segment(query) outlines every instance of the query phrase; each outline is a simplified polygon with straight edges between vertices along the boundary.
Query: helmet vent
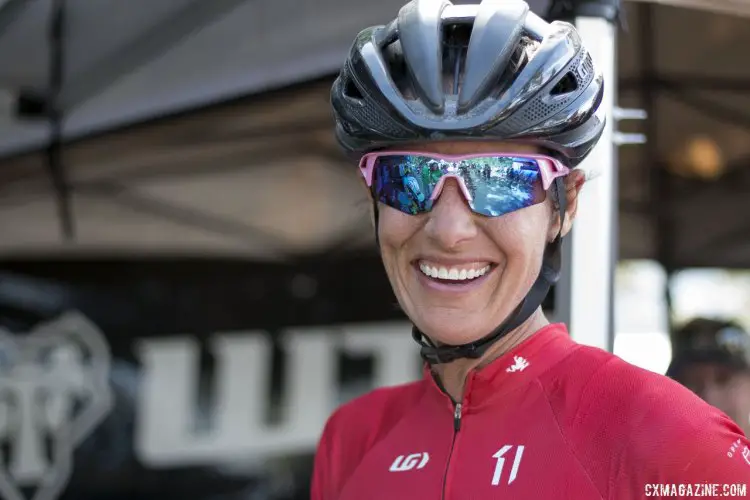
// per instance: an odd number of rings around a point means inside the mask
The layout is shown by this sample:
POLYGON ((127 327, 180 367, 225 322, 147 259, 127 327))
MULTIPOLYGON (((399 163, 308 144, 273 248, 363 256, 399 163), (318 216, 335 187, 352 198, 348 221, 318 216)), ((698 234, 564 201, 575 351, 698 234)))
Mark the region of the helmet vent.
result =
POLYGON ((364 97, 359 89, 355 84, 351 78, 347 78, 345 82, 344 89, 344 95, 349 98, 360 101, 364 99, 364 97))
POLYGON ((467 50, 473 28, 473 24, 460 23, 443 26, 443 88, 445 93, 457 95, 459 93, 463 80, 467 50))
POLYGON ((417 95, 415 91, 413 82, 405 61, 400 41, 396 40, 393 42, 389 43, 383 47, 382 51, 388 71, 396 87, 404 98, 408 100, 415 100, 417 95))
POLYGON ((507 66, 498 77, 497 82, 492 93, 495 97, 501 96, 513 83, 517 75, 523 70, 539 44, 536 42, 526 37, 523 37, 514 51, 507 66))
POLYGON ((550 91, 550 95, 557 96, 567 94, 576 91, 578 88, 578 81, 573 72, 568 72, 560 79, 550 91))

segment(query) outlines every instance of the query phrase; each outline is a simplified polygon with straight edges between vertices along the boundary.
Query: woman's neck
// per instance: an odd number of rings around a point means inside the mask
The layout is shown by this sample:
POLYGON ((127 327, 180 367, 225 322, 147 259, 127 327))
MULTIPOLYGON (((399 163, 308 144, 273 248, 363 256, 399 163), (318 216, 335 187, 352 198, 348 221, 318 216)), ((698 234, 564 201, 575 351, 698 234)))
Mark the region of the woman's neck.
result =
POLYGON ((432 369, 433 373, 439 378, 444 389, 455 402, 462 401, 467 377, 471 370, 482 367, 509 351, 532 335, 541 328, 549 324, 549 322, 540 308, 525 321, 525 322, 492 345, 483 356, 477 359, 462 358, 448 363, 435 365, 432 369))

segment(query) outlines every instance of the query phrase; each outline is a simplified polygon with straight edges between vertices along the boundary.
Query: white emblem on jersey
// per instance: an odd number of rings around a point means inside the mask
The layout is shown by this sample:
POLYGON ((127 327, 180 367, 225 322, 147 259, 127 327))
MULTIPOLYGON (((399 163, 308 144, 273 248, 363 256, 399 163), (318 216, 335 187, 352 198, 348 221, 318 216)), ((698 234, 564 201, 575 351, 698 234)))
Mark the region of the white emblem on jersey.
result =
POLYGON ((401 472, 416 469, 421 469, 426 465, 429 460, 429 455, 426 451, 422 453, 411 454, 407 456, 401 455, 396 458, 389 469, 392 472, 401 472))
MULTIPOLYGON (((491 456, 497 460, 491 484, 494 486, 499 486, 505 462, 504 454, 514 447, 511 445, 506 445, 491 456)), ((525 446, 523 445, 517 445, 515 456, 507 483, 507 484, 511 484, 516 478, 524 450, 525 446)))
POLYGON ((743 446, 741 439, 738 439, 732 443, 727 453, 728 458, 733 458, 735 454, 739 451, 740 447, 742 446, 741 454, 745 462, 750 466, 750 448, 746 445, 743 446))
MULTIPOLYGON (((727 453, 728 458, 732 458, 734 455, 739 449, 742 444, 742 440, 738 439, 732 443, 727 453)), ((744 448, 747 449, 747 447, 744 448)))
POLYGON ((522 371, 531 364, 524 358, 519 356, 514 356, 514 364, 507 368, 505 372, 511 373, 519 371, 522 371))

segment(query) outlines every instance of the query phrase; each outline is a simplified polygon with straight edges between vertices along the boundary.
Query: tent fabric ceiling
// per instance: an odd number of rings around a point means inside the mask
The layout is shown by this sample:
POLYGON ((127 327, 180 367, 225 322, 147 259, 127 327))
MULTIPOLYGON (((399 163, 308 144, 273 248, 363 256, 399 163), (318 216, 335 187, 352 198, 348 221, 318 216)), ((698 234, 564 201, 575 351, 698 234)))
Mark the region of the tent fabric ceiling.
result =
MULTIPOLYGON (((65 159, 74 190, 73 203, 78 235, 74 244, 63 243, 43 155, 19 152, 42 144, 46 127, 0 117, 0 188, 0 255, 13 256, 55 252, 171 252, 279 259, 335 247, 360 247, 372 243, 368 207, 354 170, 342 160, 332 138, 328 94, 331 80, 325 77, 304 84, 80 139, 66 148, 65 159)), ((750 267, 750 229, 744 217, 750 188, 750 127, 741 125, 742 113, 750 119, 750 101, 731 90, 750 78, 743 47, 750 45, 750 20, 662 6, 654 6, 656 80, 649 85, 657 90, 651 122, 654 160, 643 146, 627 146, 620 149, 620 253, 623 258, 661 257, 653 211, 663 211, 670 222, 671 266, 705 266, 750 267), (716 144, 725 173, 708 182, 672 176, 673 195, 656 205, 649 204, 654 167, 677 171, 691 160, 684 155, 697 140, 716 144)), ((287 2, 228 2, 216 7, 210 22, 197 26, 162 51, 130 72, 116 71, 109 85, 76 102, 66 130, 72 138, 115 124, 132 122, 235 95, 252 93, 295 80, 307 80, 336 70, 357 28, 387 20, 404 1, 361 3, 325 0, 303 16, 304 2, 290 19, 287 2), (321 29, 313 31, 300 21, 312 15, 319 16, 321 29)), ((643 47, 638 33, 641 9, 628 3, 629 33, 620 38, 620 104, 630 107, 644 107, 643 47)), ((0 11, 0 83, 40 86, 46 77, 42 65, 14 73, 5 63, 14 31, 13 23, 2 23, 11 0, 0 11)), ((159 13, 161 22, 178 12, 187 32, 198 0, 180 0, 159 13)), ((121 46, 93 53, 70 67, 85 75, 90 64, 129 46, 125 37, 121 46)), ((17 23, 31 11, 17 11, 17 23)), ((100 34, 117 27, 103 25, 100 34)))
MULTIPOLYGON (((383 0, 376 2, 333 0, 300 1, 292 0, 173 0, 158 2, 147 0, 66 0, 68 34, 65 46, 67 73, 61 99, 67 107, 65 134, 70 138, 141 121, 325 75, 338 69, 356 34, 362 27, 388 22, 403 4, 405 0, 383 0)), ((32 149, 43 145, 47 135, 46 125, 17 121, 12 112, 14 94, 21 88, 43 90, 47 87, 50 46, 46 38, 53 0, 11 0, 0 6, 0 131, 0 155, 32 149)), ((529 0, 529 5, 543 13, 549 0, 529 0)))
MULTIPOLYGON (((329 81, 242 103, 227 104, 217 108, 76 143, 66 150, 77 228, 76 247, 126 251, 198 253, 213 252, 270 259, 317 249, 336 239, 338 235, 369 224, 367 207, 360 204, 363 191, 352 171, 329 159, 337 153, 330 130, 327 96, 329 81), (305 124, 298 124, 299 116, 305 116, 305 124)), ((52 194, 41 153, 16 157, 0 167, 0 230, 5 236, 0 243, 8 252, 59 247, 60 233, 52 194)))
POLYGON ((750 268, 750 225, 744 216, 748 211, 750 195, 750 99, 747 94, 750 83, 750 68, 744 48, 750 44, 750 18, 712 14, 704 11, 655 6, 651 11, 654 36, 653 47, 647 47, 639 31, 645 23, 643 7, 631 4, 628 13, 630 32, 620 39, 618 61, 620 82, 618 98, 622 107, 647 108, 647 96, 651 93, 654 103, 648 123, 624 124, 620 127, 650 127, 649 147, 629 146, 620 148, 619 157, 620 223, 620 250, 624 257, 658 258, 672 267, 711 266, 750 268), (671 193, 658 195, 657 204, 649 204, 655 175, 661 170, 673 173, 667 179, 671 193), (719 171, 705 179, 685 177, 686 170, 712 164, 719 171), (644 61, 653 58, 654 75, 646 74, 644 61), (657 228, 654 216, 660 212, 664 225, 657 228), (660 248, 659 238, 668 240, 668 248, 660 248))

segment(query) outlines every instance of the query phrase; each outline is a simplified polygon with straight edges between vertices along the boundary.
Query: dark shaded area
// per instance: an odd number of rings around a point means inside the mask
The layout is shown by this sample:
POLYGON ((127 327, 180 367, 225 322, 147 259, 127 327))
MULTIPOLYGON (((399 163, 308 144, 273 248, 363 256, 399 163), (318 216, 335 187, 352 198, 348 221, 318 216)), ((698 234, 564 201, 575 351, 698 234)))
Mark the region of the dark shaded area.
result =
MULTIPOLYGON (((312 457, 307 454, 287 458, 270 473, 228 474, 210 466, 150 471, 138 462, 133 446, 139 368, 133 350, 135 339, 188 334, 205 343, 214 332, 261 329, 274 339, 281 328, 402 319, 378 256, 364 254, 335 257, 290 265, 224 260, 184 259, 135 259, 14 261, 0 263, 0 326, 20 333, 71 310, 79 310, 105 333, 114 357, 110 380, 115 396, 115 406, 106 418, 76 451, 73 476, 62 500, 179 498, 204 499, 260 498, 281 499, 307 498, 312 457)), ((369 357, 343 357, 339 377, 343 383, 368 377, 373 367, 369 357)), ((285 355, 282 346, 274 342, 273 383, 268 396, 277 401, 283 385, 285 355)), ((210 380, 213 368, 209 354, 202 355, 202 376, 210 380)), ((211 385, 201 380, 201 386, 211 385)))

